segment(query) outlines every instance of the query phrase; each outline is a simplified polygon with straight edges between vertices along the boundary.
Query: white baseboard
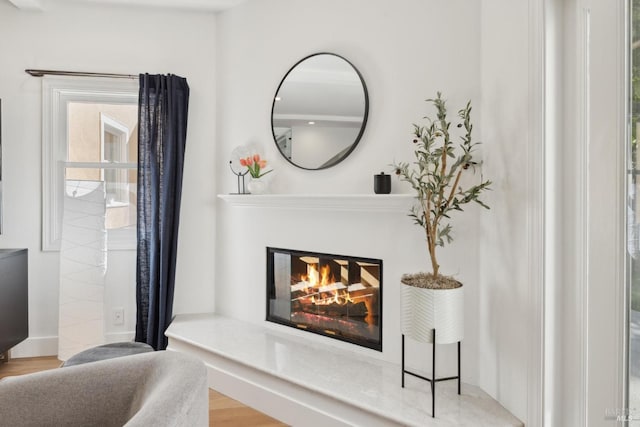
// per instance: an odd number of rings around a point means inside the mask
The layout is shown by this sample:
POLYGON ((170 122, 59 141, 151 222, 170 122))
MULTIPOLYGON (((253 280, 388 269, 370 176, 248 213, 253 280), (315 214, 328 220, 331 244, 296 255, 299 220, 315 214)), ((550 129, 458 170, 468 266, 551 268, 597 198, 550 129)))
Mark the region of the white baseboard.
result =
POLYGON ((10 357, 13 358, 39 357, 46 356, 56 356, 58 353, 58 336, 50 336, 48 337, 30 337, 10 350, 10 357))
MULTIPOLYGON (((30 337, 10 350, 10 358, 40 357, 47 356, 56 356, 58 353, 58 336, 50 336, 48 337, 30 337)), ((128 331, 124 332, 105 333, 105 343, 109 343, 131 341, 135 338, 135 331, 128 331)))

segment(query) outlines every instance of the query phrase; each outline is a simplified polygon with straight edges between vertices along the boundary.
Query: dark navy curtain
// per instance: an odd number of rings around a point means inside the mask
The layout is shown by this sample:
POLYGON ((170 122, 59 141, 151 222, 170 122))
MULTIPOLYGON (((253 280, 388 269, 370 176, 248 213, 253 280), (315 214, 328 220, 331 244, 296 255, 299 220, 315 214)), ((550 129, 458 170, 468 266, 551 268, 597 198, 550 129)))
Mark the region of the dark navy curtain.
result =
POLYGON ((140 74, 138 141, 137 226, 138 239, 137 246, 137 308, 136 341, 147 343, 157 350, 164 350, 168 344, 164 333, 172 319, 177 244, 189 95, 189 89, 186 79, 175 75, 158 75, 140 74))

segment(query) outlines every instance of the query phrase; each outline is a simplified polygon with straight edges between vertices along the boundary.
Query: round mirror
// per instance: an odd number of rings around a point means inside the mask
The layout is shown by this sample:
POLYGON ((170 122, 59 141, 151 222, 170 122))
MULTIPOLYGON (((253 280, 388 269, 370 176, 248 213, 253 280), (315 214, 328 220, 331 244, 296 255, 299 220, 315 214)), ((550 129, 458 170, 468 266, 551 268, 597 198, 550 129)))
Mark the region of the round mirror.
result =
POLYGON ((306 57, 293 66, 285 76, 279 86, 273 101, 271 121, 274 139, 279 150, 286 159, 297 167, 312 170, 324 169, 336 165, 350 154, 360 140, 366 124, 368 113, 368 95, 364 81, 354 66, 345 59, 335 54, 321 53, 306 57))

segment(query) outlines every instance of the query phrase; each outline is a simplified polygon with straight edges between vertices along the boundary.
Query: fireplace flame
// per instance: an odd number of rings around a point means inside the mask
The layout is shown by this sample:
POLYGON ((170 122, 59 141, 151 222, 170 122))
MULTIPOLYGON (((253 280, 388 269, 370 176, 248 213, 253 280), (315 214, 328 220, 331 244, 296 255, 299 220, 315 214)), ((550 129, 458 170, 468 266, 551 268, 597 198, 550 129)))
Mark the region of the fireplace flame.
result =
POLYGON ((311 303, 315 305, 327 305, 336 304, 343 305, 354 302, 346 289, 336 289, 326 292, 318 291, 322 288, 336 283, 329 265, 322 266, 319 272, 316 264, 307 264, 307 275, 301 275, 302 281, 306 283, 305 293, 312 294, 310 298, 311 303))
POLYGON ((318 288, 329 284, 334 282, 334 278, 332 274, 329 265, 324 265, 319 273, 316 264, 307 264, 307 275, 304 275, 301 277, 303 281, 307 283, 309 288, 318 288))

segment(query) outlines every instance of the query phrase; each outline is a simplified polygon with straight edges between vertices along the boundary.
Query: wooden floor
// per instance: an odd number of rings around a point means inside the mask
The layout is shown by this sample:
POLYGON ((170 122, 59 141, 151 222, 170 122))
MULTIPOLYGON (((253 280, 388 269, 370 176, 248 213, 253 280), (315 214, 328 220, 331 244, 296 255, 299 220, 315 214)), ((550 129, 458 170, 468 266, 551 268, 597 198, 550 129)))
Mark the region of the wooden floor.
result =
MULTIPOLYGON (((272 418, 222 394, 210 389, 209 392, 209 425, 219 427, 278 427, 287 425, 272 418)), ((12 359, 5 363, 0 363, 0 379, 7 376, 21 375, 41 371, 58 368, 61 363, 56 357, 40 357, 36 358, 28 358, 12 359)))

